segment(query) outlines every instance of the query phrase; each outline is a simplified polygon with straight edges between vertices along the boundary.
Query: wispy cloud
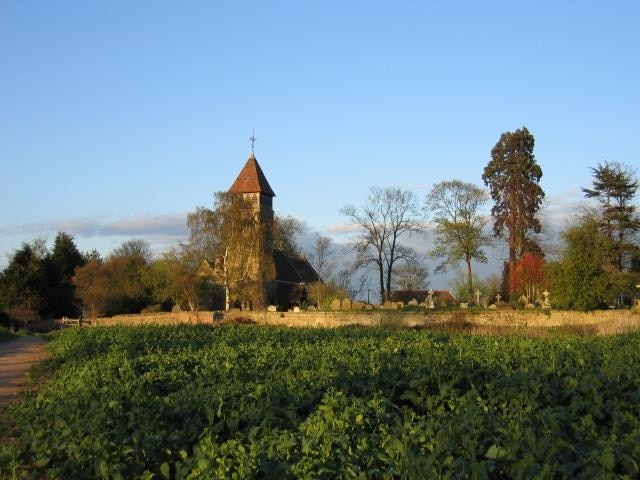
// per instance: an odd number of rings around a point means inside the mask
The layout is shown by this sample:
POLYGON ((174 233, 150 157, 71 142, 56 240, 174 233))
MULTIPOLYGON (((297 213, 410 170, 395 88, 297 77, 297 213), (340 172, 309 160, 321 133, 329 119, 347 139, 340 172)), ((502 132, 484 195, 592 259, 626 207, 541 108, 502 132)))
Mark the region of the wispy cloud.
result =
POLYGON ((74 236, 87 238, 96 237, 156 237, 181 239, 187 236, 186 219, 186 213, 166 215, 148 215, 142 214, 130 217, 118 218, 111 218, 107 216, 100 218, 61 219, 44 222, 34 222, 13 226, 5 226, 0 229, 0 235, 39 235, 52 232, 64 231, 74 236))
POLYGON ((333 224, 326 229, 329 234, 339 235, 343 235, 357 233, 361 230, 359 226, 354 224, 333 224))
POLYGON ((584 198, 580 190, 573 188, 546 198, 546 203, 540 213, 540 217, 543 223, 543 230, 547 230, 551 233, 557 233, 565 229, 568 222, 572 221, 575 217, 584 213, 586 209, 594 206, 594 202, 584 198))

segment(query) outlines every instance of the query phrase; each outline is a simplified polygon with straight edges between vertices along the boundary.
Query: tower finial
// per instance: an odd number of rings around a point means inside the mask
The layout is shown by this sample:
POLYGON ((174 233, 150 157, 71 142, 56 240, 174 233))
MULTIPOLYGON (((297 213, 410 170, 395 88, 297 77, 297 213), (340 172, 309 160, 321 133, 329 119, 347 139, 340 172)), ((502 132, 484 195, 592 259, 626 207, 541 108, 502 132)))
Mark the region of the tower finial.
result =
POLYGON ((251 152, 253 155, 254 151, 254 148, 255 142, 257 139, 255 136, 255 132, 256 131, 252 130, 252 135, 249 139, 251 142, 251 152))

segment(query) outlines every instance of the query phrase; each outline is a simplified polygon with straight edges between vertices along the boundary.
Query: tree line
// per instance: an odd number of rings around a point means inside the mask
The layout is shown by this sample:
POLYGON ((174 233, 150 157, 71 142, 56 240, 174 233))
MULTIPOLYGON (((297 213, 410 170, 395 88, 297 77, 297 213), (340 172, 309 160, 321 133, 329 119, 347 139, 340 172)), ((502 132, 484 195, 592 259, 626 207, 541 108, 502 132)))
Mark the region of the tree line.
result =
POLYGON ((422 201, 412 191, 393 187, 373 187, 363 206, 345 205, 340 211, 359 231, 350 246, 356 258, 349 266, 335 260, 336 247, 328 237, 318 236, 312 247, 305 251, 296 243, 303 224, 295 218, 277 216, 267 225, 247 213, 253 206, 223 191, 215 194, 212 208, 200 207, 188 215, 189 239, 155 258, 145 240, 127 240, 104 259, 96 252, 79 252, 70 234, 59 232, 50 251, 41 239, 17 249, 0 275, 0 308, 5 322, 14 319, 25 321, 48 316, 108 315, 166 310, 176 305, 189 310, 228 308, 234 297, 252 298, 256 307, 272 300, 267 286, 274 273, 273 261, 258 246, 268 238, 272 247, 309 260, 325 281, 308 287, 309 302, 325 307, 333 298, 351 297, 367 289, 371 280, 377 285, 379 301, 389 300, 394 290, 420 289, 427 287, 428 260, 434 261, 436 273, 463 266, 463 270, 451 283, 458 300, 474 302, 476 290, 491 302, 498 293, 505 302, 528 304, 541 301, 544 289, 552 290, 554 307, 585 310, 628 304, 640 282, 640 220, 634 203, 638 187, 636 172, 624 163, 605 161, 592 168, 592 185, 581 188, 585 198, 595 200, 596 207, 587 207, 568 220, 560 236, 560 249, 550 253, 540 239, 542 206, 545 194, 541 186, 542 170, 534 155, 534 137, 525 127, 501 135, 482 174, 482 186, 456 179, 437 182, 422 201), (476 273, 474 264, 488 262, 487 249, 503 244, 507 251, 502 272, 481 280, 476 273), (412 247, 411 236, 428 230, 429 223, 433 224, 433 247, 425 258, 412 247), (249 272, 249 265, 260 265, 259 272, 249 272))
MULTIPOLYGON (((437 182, 421 204, 414 192, 392 187, 372 189, 364 206, 347 205, 341 211, 360 232, 351 245, 358 256, 354 269, 375 274, 381 301, 391 299, 393 272, 422 265, 425 260, 410 245, 411 234, 427 231, 425 220, 433 222, 434 247, 428 257, 438 262, 434 271, 439 272, 464 264, 464 273, 453 281, 456 297, 463 301, 475 301, 477 290, 491 303, 497 294, 506 301, 523 304, 542 303, 544 289, 552 289, 554 305, 560 308, 586 310, 629 304, 636 293, 636 285, 640 283, 640 220, 633 204, 638 188, 637 172, 622 163, 605 161, 592 168, 593 186, 582 188, 585 197, 599 201, 599 208, 587 208, 567 221, 567 226, 560 234, 560 252, 549 256, 539 238, 542 228, 540 215, 545 195, 540 183, 543 171, 534 156, 534 136, 525 128, 503 133, 491 152, 491 157, 482 174, 483 187, 456 179, 437 182), (472 263, 487 263, 486 248, 499 247, 502 242, 508 252, 501 275, 481 280, 474 274, 472 263), (488 216, 483 209, 489 202, 493 202, 488 216)), ((414 277, 411 288, 425 287, 426 273, 422 268, 422 276, 414 277)))
POLYGON ((227 192, 217 192, 213 208, 199 207, 187 216, 189 239, 154 258, 149 244, 143 239, 129 239, 104 258, 97 252, 80 252, 71 236, 64 232, 58 233, 50 251, 42 238, 26 244, 14 252, 7 267, 0 274, 0 322, 16 327, 36 319, 86 316, 93 317, 145 312, 161 312, 177 308, 190 311, 228 309, 233 299, 250 298, 254 306, 262 306, 273 301, 269 296, 268 285, 274 274, 273 260, 261 246, 268 235, 273 248, 301 258, 308 255, 324 282, 307 286, 313 302, 327 306, 333 299, 350 296, 348 284, 350 278, 342 272, 333 274, 332 246, 328 238, 319 236, 315 246, 306 252, 297 244, 297 237, 302 233, 302 223, 295 218, 277 216, 267 224, 255 221, 252 204, 241 197, 234 198, 227 192), (258 257, 259 272, 252 272, 252 257, 258 257))

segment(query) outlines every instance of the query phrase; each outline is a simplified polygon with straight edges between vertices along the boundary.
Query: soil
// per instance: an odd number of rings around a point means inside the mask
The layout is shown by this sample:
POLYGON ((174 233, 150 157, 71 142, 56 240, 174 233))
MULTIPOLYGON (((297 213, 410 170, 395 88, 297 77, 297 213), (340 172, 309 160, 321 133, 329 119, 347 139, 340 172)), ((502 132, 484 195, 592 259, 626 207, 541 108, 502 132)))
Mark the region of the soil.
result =
POLYGON ((29 379, 26 375, 30 368, 46 357, 45 350, 46 340, 41 337, 35 336, 25 336, 18 339, 0 343, 0 408, 4 407, 15 400, 17 395, 28 381, 29 379))

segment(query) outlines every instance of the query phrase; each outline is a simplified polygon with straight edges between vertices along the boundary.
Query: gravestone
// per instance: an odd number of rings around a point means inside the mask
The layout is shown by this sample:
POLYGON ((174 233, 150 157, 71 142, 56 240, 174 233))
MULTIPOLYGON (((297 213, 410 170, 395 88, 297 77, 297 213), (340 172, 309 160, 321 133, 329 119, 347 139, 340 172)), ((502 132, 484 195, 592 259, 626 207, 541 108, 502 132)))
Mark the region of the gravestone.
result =
POLYGON ((412 298, 408 303, 407 305, 416 306, 418 306, 419 305, 418 301, 414 298, 412 298))
POLYGON ((387 300, 387 301, 384 302, 382 306, 383 309, 394 309, 396 308, 395 303, 387 300))
POLYGON ((331 303, 329 308, 331 309, 329 310, 340 310, 341 306, 341 303, 339 299, 334 299, 331 303))
POLYGON ((277 311, 277 307, 274 305, 270 305, 267 307, 267 311, 270 312, 275 312, 277 311))
POLYGON ((398 309, 402 309, 404 307, 404 303, 400 301, 399 302, 395 302, 395 308, 398 309))
POLYGON ((351 308, 351 302, 348 298, 344 298, 341 303, 341 309, 344 310, 350 310, 351 308))
POLYGON ((467 309, 468 307, 468 303, 466 302, 462 302, 459 304, 459 308, 462 309, 467 309))
POLYGON ((362 310, 364 307, 366 305, 362 302, 356 300, 352 302, 351 307, 352 310, 362 310))
POLYGON ((373 310, 373 305, 369 304, 365 304, 363 308, 365 309, 363 310, 373 310))

